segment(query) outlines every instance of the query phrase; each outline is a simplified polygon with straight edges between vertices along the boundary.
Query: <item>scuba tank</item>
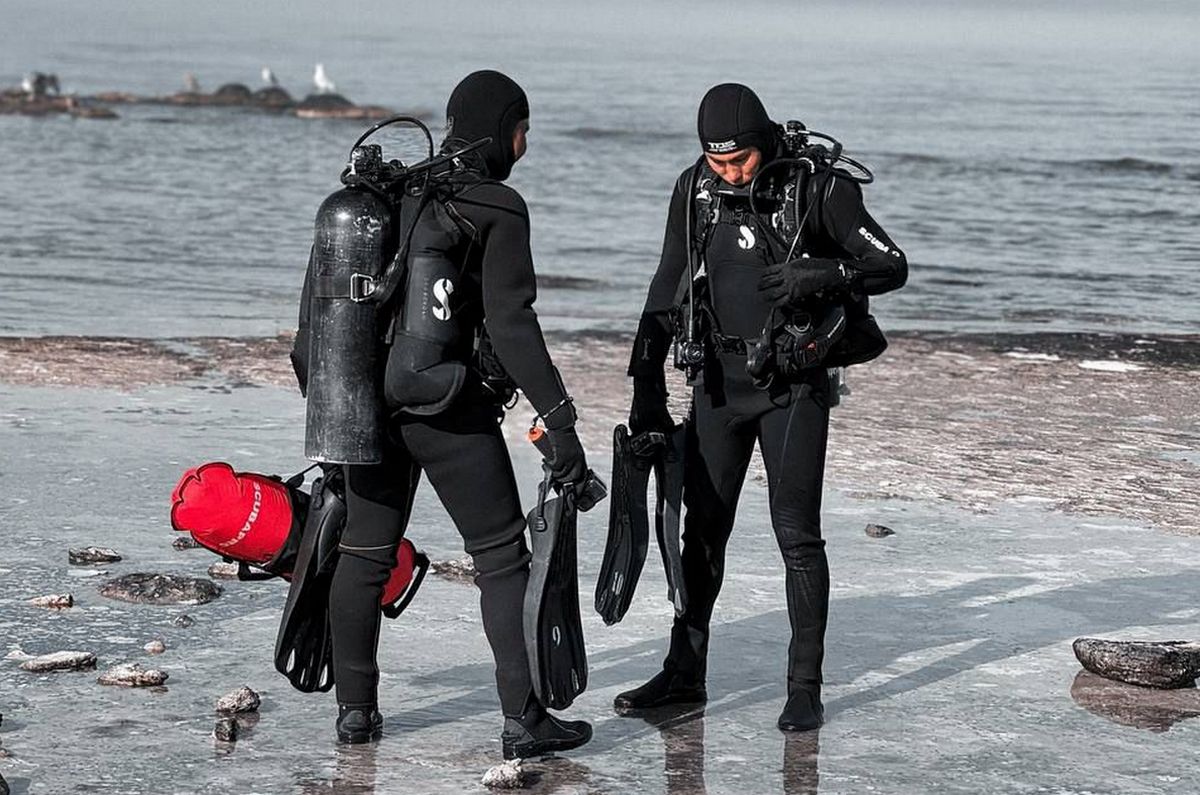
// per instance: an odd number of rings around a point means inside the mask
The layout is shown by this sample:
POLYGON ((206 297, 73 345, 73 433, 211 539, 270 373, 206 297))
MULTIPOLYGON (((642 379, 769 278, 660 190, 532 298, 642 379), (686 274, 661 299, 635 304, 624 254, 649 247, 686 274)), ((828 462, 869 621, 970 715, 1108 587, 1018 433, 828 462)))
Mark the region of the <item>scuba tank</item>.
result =
POLYGON ((310 305, 309 376, 307 390, 305 457, 321 463, 366 464, 381 462, 383 450, 383 415, 381 410, 378 357, 380 348, 375 305, 368 300, 384 268, 385 258, 394 244, 390 207, 381 195, 359 186, 349 185, 329 196, 321 205, 316 218, 310 305))

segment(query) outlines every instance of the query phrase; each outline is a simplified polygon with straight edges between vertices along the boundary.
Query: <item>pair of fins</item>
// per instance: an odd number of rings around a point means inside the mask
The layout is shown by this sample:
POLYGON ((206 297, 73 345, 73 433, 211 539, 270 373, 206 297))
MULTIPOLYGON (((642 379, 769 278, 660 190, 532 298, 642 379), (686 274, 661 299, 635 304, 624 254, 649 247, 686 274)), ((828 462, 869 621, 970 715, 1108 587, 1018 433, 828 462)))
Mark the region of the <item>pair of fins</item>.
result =
MULTIPOLYGON (((590 469, 582 485, 555 485, 546 466, 546 475, 539 487, 537 506, 526 516, 531 542, 531 563, 523 610, 523 631, 535 697, 544 707, 559 710, 567 708, 587 686, 588 669, 580 609, 577 556, 577 516, 580 511, 588 511, 607 495, 607 485, 590 469), (557 489, 558 496, 550 497, 551 491, 557 489)), ((531 427, 529 438, 548 459, 552 452, 545 432, 531 427)))
POLYGON ((612 481, 609 531, 595 594, 595 609, 608 626, 622 620, 630 605, 648 553, 649 541, 648 488, 652 471, 656 481, 655 532, 666 575, 668 600, 672 602, 677 616, 686 611, 687 597, 683 576, 681 534, 681 513, 684 477, 685 425, 679 424, 669 433, 652 431, 633 436, 623 424, 614 429, 612 481))
MULTIPOLYGON (((308 509, 276 641, 274 666, 298 690, 305 692, 323 692, 333 688, 332 639, 329 611, 329 594, 339 555, 338 548, 347 517, 342 467, 326 468, 324 475, 314 481, 308 503, 308 509)), ((429 567, 428 557, 414 548, 408 540, 402 540, 397 565, 411 565, 411 577, 396 594, 385 589, 385 602, 381 608, 384 616, 397 618, 410 603, 420 586, 429 567)))

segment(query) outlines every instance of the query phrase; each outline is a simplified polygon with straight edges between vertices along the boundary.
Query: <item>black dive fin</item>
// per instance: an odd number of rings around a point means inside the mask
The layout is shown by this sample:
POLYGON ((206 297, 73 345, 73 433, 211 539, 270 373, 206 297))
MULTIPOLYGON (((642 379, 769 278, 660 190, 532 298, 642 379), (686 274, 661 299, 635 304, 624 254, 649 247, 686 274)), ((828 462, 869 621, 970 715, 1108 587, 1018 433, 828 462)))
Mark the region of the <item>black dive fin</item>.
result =
POLYGON ((682 616, 687 607, 687 597, 683 574, 681 535, 681 510, 683 490, 686 434, 685 425, 679 424, 665 439, 665 443, 659 450, 654 462, 656 490, 655 532, 662 556, 668 588, 667 597, 674 604, 676 616, 682 616))
POLYGON ((646 559, 649 543, 649 527, 647 493, 650 472, 654 465, 653 459, 635 453, 632 447, 630 434, 623 424, 614 429, 612 479, 608 536, 596 588, 594 606, 606 625, 613 625, 621 620, 629 608, 646 559))
POLYGON ((330 587, 338 555, 337 549, 346 516, 345 502, 333 487, 341 478, 341 467, 327 469, 325 476, 314 481, 308 512, 276 641, 275 666, 301 692, 327 691, 333 686, 332 643, 328 604, 330 587))
POLYGON ((577 560, 576 519, 577 513, 571 493, 548 500, 549 479, 541 485, 538 505, 527 517, 531 537, 532 557, 524 605, 523 627, 535 697, 544 707, 559 710, 567 708, 587 686, 587 660, 580 614, 577 560))

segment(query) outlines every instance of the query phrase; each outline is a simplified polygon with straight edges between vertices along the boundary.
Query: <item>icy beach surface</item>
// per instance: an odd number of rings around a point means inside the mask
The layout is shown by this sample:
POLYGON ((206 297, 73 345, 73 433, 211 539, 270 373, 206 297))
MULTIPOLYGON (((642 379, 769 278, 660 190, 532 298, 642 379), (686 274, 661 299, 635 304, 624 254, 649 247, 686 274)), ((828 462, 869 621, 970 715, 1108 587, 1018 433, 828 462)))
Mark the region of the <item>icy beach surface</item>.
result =
MULTIPOLYGON (((567 758, 530 763, 534 792, 1161 792, 1200 788, 1193 752, 1200 734, 1195 690, 1144 705, 1080 681, 1069 643, 1079 635, 1150 639, 1200 637, 1194 501, 1196 426, 1185 397, 1195 391, 1197 370, 1177 357, 1062 344, 1024 347, 1060 361, 1005 356, 1013 341, 902 339, 882 361, 853 373, 851 398, 835 417, 824 521, 834 581, 826 669, 827 726, 817 734, 785 738, 773 725, 783 701, 787 629, 781 571, 761 482, 748 481, 715 622, 707 708, 631 719, 612 714, 611 697, 657 671, 671 614, 654 552, 626 621, 609 629, 588 609, 605 534, 603 509, 580 521, 580 565, 592 684, 568 714, 595 722, 595 740, 567 758), (1082 370, 1078 361, 1113 359, 1140 364, 1137 372, 1082 370), (887 525, 896 535, 874 540, 862 531, 869 522, 887 525)), ((164 689, 102 688, 91 673, 28 674, 13 660, 0 661, 0 771, 17 792, 450 793, 480 791, 482 773, 499 760, 499 711, 473 587, 431 576, 403 619, 386 622, 380 647, 385 738, 374 748, 337 749, 333 743, 334 698, 293 692, 270 662, 284 584, 227 582, 222 597, 200 606, 135 606, 99 596, 98 582, 137 570, 204 576, 214 556, 202 549, 173 550, 166 498, 184 468, 214 458, 241 468, 285 475, 299 468, 304 404, 288 385, 283 341, 195 341, 89 358, 94 383, 61 387, 0 383, 0 484, 0 636, 7 651, 90 650, 103 668, 138 661, 170 674, 164 689), (216 698, 244 684, 263 694, 260 718, 231 745, 213 741, 216 698), (85 569, 68 566, 66 549, 92 544, 117 548, 123 561, 85 569), (49 612, 26 603, 33 596, 70 591, 76 606, 49 612), (158 638, 167 651, 150 658, 142 646, 158 638)), ((551 341, 581 402, 584 434, 594 465, 607 475, 606 437, 624 406, 623 345, 575 338, 551 341)), ((408 535, 436 560, 461 557, 461 542, 431 492, 423 485, 408 535)), ((538 476, 534 450, 521 440, 528 411, 520 406, 505 424, 528 503, 538 476)), ((48 383, 71 346, 41 341, 38 358, 48 383)), ((31 366, 8 340, 0 349, 14 382, 31 366)))

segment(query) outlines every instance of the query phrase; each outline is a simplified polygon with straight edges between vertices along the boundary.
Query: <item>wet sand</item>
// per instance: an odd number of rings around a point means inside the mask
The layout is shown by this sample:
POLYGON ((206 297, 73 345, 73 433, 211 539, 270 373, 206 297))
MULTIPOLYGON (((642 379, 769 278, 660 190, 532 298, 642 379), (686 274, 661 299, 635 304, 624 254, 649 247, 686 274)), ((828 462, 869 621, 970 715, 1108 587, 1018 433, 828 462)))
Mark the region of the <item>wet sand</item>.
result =
MULTIPOLYGON (((581 597, 591 665, 590 687, 568 714, 595 722, 594 742, 568 758, 532 764, 541 793, 672 793, 1156 792, 1200 790, 1194 755, 1200 736, 1200 695, 1195 690, 1157 699, 1077 681, 1071 641, 1081 635, 1146 639, 1200 637, 1198 549, 1186 520, 1194 493, 1146 503, 1145 521, 1112 500, 1092 456, 1127 462, 1139 478, 1195 480, 1193 463, 1163 455, 1165 440, 1196 451, 1195 418, 1186 411, 1197 372, 1190 362, 1138 357, 1115 348, 1053 349, 1060 361, 1014 358, 1011 340, 900 338, 884 360, 853 372, 853 396, 837 413, 824 518, 834 583, 826 667, 828 725, 817 734, 786 738, 773 727, 783 702, 787 625, 781 570, 761 482, 750 482, 742 501, 724 591, 715 613, 707 708, 631 719, 612 714, 611 697, 653 674, 661 659, 670 611, 654 549, 625 622, 606 628, 589 608, 605 534, 606 508, 584 516, 580 525, 581 597), (1015 484, 1002 466, 1016 467, 1049 439, 1075 440, 1053 467, 1015 484), (1088 504, 1028 499, 1055 488, 1064 496, 1103 482, 1088 504), (1114 355, 1146 369, 1121 373, 1081 368, 1114 355), (1030 415, 1047 417, 1049 427, 997 433, 1030 415), (873 540, 862 531, 869 521, 893 527, 897 535, 873 540), (931 378, 949 394, 925 392, 931 378), (1031 396, 1059 395, 1044 406, 1031 396)), ((478 778, 500 755, 492 668, 472 587, 431 576, 402 621, 386 621, 380 645, 385 739, 370 749, 337 749, 332 742, 334 698, 293 692, 270 664, 283 584, 223 582, 225 595, 202 607, 162 607, 111 602, 96 591, 100 580, 140 570, 202 575, 215 558, 205 550, 173 550, 167 496, 183 468, 210 459, 227 459, 240 468, 286 474, 299 469, 304 404, 291 387, 284 340, 206 340, 160 342, 44 340, 0 344, 0 655, 16 647, 34 654, 69 648, 94 652, 102 668, 139 661, 170 673, 165 691, 102 688, 91 673, 33 675, 0 661, 0 771, 17 792, 457 793, 482 791, 478 778), (211 739, 215 698, 243 684, 263 693, 262 719, 231 748, 211 739), (68 547, 114 546, 125 560, 103 567, 69 567, 68 547), (36 595, 73 592, 75 607, 50 612, 25 603, 36 595), (166 652, 149 658, 144 643, 165 640, 166 652), (196 619, 190 628, 174 625, 180 612, 196 619)), ((583 407, 583 428, 595 465, 607 475, 609 429, 625 410, 624 340, 579 337, 550 340, 583 407)), ((427 486, 420 488, 408 536, 437 560, 461 557, 461 542, 427 486)), ((536 454, 521 438, 529 409, 520 406, 505 423, 526 505, 538 479, 536 454)))
MULTIPOLYGON (((1026 501, 1077 514, 1126 518, 1178 532, 1200 533, 1200 488, 1196 487, 1200 423, 1194 407, 1200 391, 1200 337, 1155 336, 910 334, 896 335, 888 352, 878 361, 850 370, 851 395, 833 415, 828 483, 871 498, 940 500, 986 512, 1005 500, 1026 501)), ((205 338, 166 341, 61 337, 23 339, 0 337, 0 382, 23 385, 85 386, 128 390, 192 382, 215 383, 220 388, 293 385, 288 336, 269 339, 205 338)), ((577 396, 585 440, 595 450, 608 449, 611 425, 624 420, 631 391, 624 374, 629 339, 581 334, 555 338, 552 344, 568 385, 577 396)), ((672 371, 673 404, 678 416, 685 413, 688 390, 672 371)), ((511 426, 533 414, 526 405, 512 412, 511 426)), ((763 478, 757 460, 751 476, 763 478)))

